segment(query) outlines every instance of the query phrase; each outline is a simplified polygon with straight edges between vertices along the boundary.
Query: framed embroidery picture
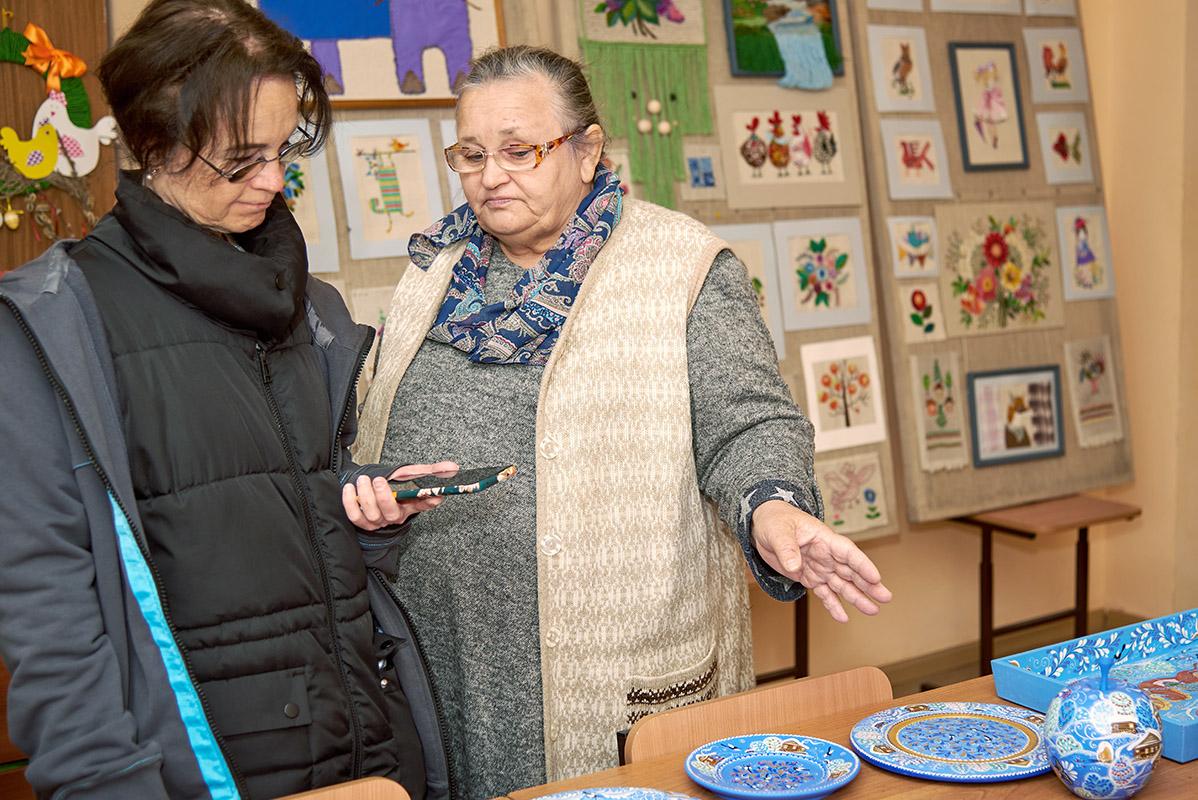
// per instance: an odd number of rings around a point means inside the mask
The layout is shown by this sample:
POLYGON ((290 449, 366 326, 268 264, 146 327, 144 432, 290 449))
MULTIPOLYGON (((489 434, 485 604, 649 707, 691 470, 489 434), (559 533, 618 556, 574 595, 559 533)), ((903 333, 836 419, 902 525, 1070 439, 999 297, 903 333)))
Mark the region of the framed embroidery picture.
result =
POLYGON ((986 14, 1022 14, 1021 0, 930 0, 932 11, 986 14))
POLYGON ((1025 28, 1024 34, 1033 102, 1038 104, 1055 103, 1084 103, 1089 101, 1088 82, 1085 59, 1080 30, 1076 28, 1025 28))
POLYGON ((875 102, 878 112, 931 112, 935 110, 932 86, 932 72, 927 50, 924 28, 874 25, 868 25, 869 51, 875 102))
POLYGON ((283 196, 302 232, 306 245, 309 271, 313 273, 338 272, 341 267, 339 260, 337 230, 334 216, 330 181, 327 163, 327 148, 312 156, 299 159, 288 164, 284 172, 283 196))
POLYGON ((839 533, 851 535, 889 524, 889 497, 878 453, 874 450, 844 457, 816 459, 815 475, 824 503, 826 524, 839 533))
POLYGON ((443 0, 434 4, 421 0, 380 0, 332 5, 316 0, 255 0, 255 4, 275 22, 305 42, 326 75, 325 83, 335 107, 378 107, 412 105, 454 105, 454 89, 469 71, 469 61, 489 49, 505 44, 501 0, 443 0))
POLYGON ((429 121, 414 119, 342 120, 334 123, 334 133, 349 228, 351 259, 406 256, 408 241, 412 234, 424 229, 445 213, 436 167, 429 121))
POLYGON ((924 0, 866 0, 866 8, 873 10, 891 10, 900 11, 919 12, 923 11, 923 4, 924 0))
POLYGON ((724 241, 745 266, 756 298, 758 307, 774 342, 778 360, 785 358, 785 338, 782 315, 772 227, 768 223, 754 224, 711 226, 712 232, 724 241))
POLYGON ((958 353, 913 354, 910 358, 911 374, 921 469, 927 473, 965 468, 969 464, 964 417, 965 398, 961 396, 962 387, 958 353))
POLYGON ((1094 179, 1089 130, 1084 111, 1064 112, 1038 112, 1036 118, 1042 158, 1047 184, 1093 183, 1094 179))
POLYGON ((880 123, 890 196, 893 200, 936 198, 952 198, 953 194, 946 157, 946 150, 940 124, 937 120, 882 119, 880 123))
POLYGON ((1124 438, 1110 340, 1106 335, 1099 337, 1065 343, 1066 379, 1070 388, 1074 425, 1081 447, 1088 448, 1113 443, 1124 438))
POLYGON ((847 88, 839 87, 820 93, 790 93, 771 88, 744 86, 716 86, 714 92, 728 205, 733 208, 771 208, 791 206, 853 206, 861 204, 861 157, 853 95, 847 88))
MULTIPOLYGON (((731 73, 739 77, 765 77, 800 76, 805 72, 813 72, 811 64, 822 65, 834 75, 843 76, 843 53, 835 0, 775 0, 771 2, 756 0, 723 0, 725 24, 731 73)), ((817 88, 794 85, 785 88, 817 88)), ((670 4, 659 2, 658 6, 670 4)))
POLYGON ((1025 0, 1025 15, 1030 16, 1046 16, 1073 17, 1077 16, 1076 0, 1025 0))
POLYGON ((680 186, 680 197, 684 200, 721 200, 726 196, 724 176, 720 149, 718 145, 708 144, 684 143, 683 148, 683 157, 685 161, 687 177, 680 186))
POLYGON ((1109 298, 1115 295, 1115 281, 1105 209, 1101 206, 1060 207, 1056 210, 1058 237, 1060 248, 1065 301, 1074 301, 1109 298))
POLYGON ((946 330, 943 321, 943 314, 937 281, 917 280, 915 281, 898 281, 897 286, 898 318, 903 320, 904 341, 908 344, 942 340, 946 338, 946 330))
POLYGON ((1007 333, 1013 331, 1064 326, 1065 320, 1054 230, 1055 210, 1045 203, 1018 204, 959 204, 938 206, 936 210, 937 227, 941 242, 942 269, 939 278, 942 298, 953 306, 953 312, 946 317, 947 334, 951 337, 1007 333))
POLYGON ((806 393, 808 415, 815 429, 815 448, 818 453, 886 440, 886 432, 883 390, 879 377, 874 342, 872 336, 866 336, 803 345, 800 350, 806 393))
POLYGON ((948 45, 963 162, 965 171, 978 171, 1002 169, 1026 169, 1028 162, 1014 43, 995 43, 953 42, 948 45))
POLYGON ((784 326, 786 330, 802 330, 869 323, 871 315, 869 273, 860 220, 856 216, 775 222, 773 226, 784 326))
POLYGON ((1037 367, 968 373, 969 409, 972 422, 973 462, 976 468, 1062 455, 1064 448, 1061 414, 1060 369, 1056 364, 1037 367))
POLYGON ((935 218, 928 216, 887 217, 891 259, 895 276, 900 278, 911 277, 927 277, 939 275, 939 265, 936 249, 938 245, 935 218))

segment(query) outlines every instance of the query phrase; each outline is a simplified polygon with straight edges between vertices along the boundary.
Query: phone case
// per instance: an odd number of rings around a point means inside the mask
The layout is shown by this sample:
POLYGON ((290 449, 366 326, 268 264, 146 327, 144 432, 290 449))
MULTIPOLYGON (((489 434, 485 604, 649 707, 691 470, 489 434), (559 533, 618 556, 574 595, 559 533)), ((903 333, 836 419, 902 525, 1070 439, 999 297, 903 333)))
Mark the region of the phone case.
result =
POLYGON ((506 480, 516 473, 517 467, 513 465, 507 467, 496 473, 477 481, 466 484, 457 484, 448 486, 400 489, 393 493, 397 500, 446 495, 469 494, 479 492, 506 480))

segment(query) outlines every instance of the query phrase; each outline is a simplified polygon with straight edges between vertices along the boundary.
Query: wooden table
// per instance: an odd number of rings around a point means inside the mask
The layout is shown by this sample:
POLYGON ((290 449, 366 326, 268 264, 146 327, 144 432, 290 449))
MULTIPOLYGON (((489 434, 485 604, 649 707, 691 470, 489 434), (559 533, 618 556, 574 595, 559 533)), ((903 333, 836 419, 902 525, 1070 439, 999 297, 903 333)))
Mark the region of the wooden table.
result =
MULTIPOLYGON (((1065 800, 1073 797, 1052 772, 1033 778, 994 784, 967 784, 934 782, 901 776, 863 763, 860 774, 848 785, 831 796, 831 800, 953 800, 975 798, 990 800, 1065 800)), ((529 800, 564 790, 619 786, 633 786, 680 792, 698 798, 716 798, 686 777, 683 768, 684 752, 538 787, 511 792, 507 800, 529 800)), ((992 676, 987 676, 884 703, 866 705, 850 711, 796 723, 777 733, 795 733, 823 738, 849 746, 849 734, 854 724, 869 714, 897 704, 956 701, 1001 702, 995 694, 992 676)), ((1198 761, 1183 765, 1161 758, 1145 788, 1136 796, 1136 800, 1154 800, 1198 797, 1198 761)))
POLYGON ((979 568, 979 607, 980 673, 990 675, 994 637, 1072 616, 1074 620, 1074 637, 1081 637, 1087 633, 1088 602, 1088 535, 1090 526, 1107 522, 1132 520, 1142 512, 1137 506, 1085 495, 1072 495, 1065 497, 957 517, 953 521, 981 528, 981 556, 979 568), (1033 540, 1038 536, 1066 531, 1076 530, 1075 563, 1075 604, 1073 609, 1046 615, 997 628, 993 624, 993 587, 992 534, 996 532, 1033 540))

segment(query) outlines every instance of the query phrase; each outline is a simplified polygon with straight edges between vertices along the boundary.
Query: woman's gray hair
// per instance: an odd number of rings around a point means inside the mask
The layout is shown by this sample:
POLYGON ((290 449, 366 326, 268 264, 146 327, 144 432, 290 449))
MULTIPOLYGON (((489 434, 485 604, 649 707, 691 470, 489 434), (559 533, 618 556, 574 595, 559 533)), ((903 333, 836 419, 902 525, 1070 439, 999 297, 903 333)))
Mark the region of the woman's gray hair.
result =
POLYGON ((594 124, 602 125, 588 82, 579 63, 549 49, 524 45, 493 48, 472 61, 470 70, 458 87, 459 98, 467 91, 499 81, 540 76, 548 80, 556 90, 553 100, 556 114, 566 133, 584 130, 594 124))

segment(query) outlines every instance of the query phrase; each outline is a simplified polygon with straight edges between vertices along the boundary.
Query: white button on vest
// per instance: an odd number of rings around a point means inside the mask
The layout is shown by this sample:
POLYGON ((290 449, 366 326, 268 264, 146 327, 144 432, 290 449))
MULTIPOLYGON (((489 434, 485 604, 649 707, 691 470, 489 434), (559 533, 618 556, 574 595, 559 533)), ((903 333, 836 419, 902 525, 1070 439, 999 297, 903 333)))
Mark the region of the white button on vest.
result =
POLYGON ((544 554, 548 556, 553 556, 561 551, 562 543, 560 537, 554 534, 546 534, 541 539, 541 549, 544 554))
POLYGON ((555 630, 551 630, 545 633, 545 642, 546 646, 553 648, 557 647, 559 640, 559 636, 555 630))
POLYGON ((559 447, 557 440, 552 435, 547 435, 542 439, 540 447, 542 455, 547 459, 553 460, 558 455, 559 447))

